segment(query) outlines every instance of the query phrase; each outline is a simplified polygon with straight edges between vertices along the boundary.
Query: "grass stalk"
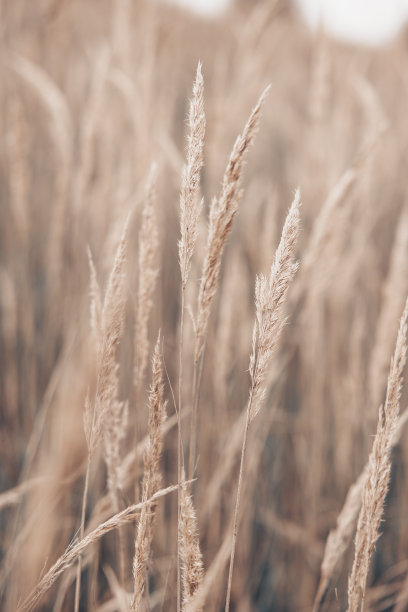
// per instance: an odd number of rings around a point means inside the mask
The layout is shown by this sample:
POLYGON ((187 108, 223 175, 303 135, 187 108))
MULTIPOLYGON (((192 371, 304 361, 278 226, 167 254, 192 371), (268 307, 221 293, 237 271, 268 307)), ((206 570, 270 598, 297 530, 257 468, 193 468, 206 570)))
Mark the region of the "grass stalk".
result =
MULTIPOLYGON (((86 510, 89 485, 90 470, 91 460, 91 455, 88 451, 87 463, 84 487, 82 502, 81 516, 80 531, 80 540, 82 540, 84 536, 86 510)), ((80 554, 78 558, 76 577, 75 591, 74 612, 78 612, 79 608, 80 597, 81 583, 82 561, 82 554, 80 554)))

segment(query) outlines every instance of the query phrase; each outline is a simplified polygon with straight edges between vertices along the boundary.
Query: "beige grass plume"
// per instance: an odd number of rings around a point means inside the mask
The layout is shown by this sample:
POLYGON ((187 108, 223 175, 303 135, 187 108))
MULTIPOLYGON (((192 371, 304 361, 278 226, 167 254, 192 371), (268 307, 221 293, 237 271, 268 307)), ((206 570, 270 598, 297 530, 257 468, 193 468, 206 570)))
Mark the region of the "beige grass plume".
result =
POLYGON ((197 237, 199 217, 202 209, 202 201, 197 197, 200 181, 200 174, 203 163, 203 153, 206 122, 204 110, 204 83, 201 68, 200 61, 197 67, 196 77, 193 87, 193 97, 191 101, 188 120, 189 127, 187 159, 183 169, 180 199, 180 221, 181 237, 178 244, 180 266, 183 292, 185 289, 191 267, 191 261, 197 237))
POLYGON ((264 384, 271 358, 286 320, 282 315, 282 309, 289 286, 298 268, 298 264, 294 259, 294 254, 300 227, 300 217, 299 213, 300 201, 300 192, 297 190, 283 229, 281 238, 268 278, 261 274, 257 276, 255 292, 256 316, 253 332, 253 345, 250 360, 251 392, 250 400, 251 406, 250 421, 259 413, 265 391, 264 384))
MULTIPOLYGON (((109 409, 106 413, 105 422, 103 431, 104 445, 104 458, 106 463, 108 475, 108 490, 110 494, 112 506, 115 512, 118 512, 120 508, 120 493, 122 486, 120 480, 121 450, 121 446, 126 434, 128 422, 128 402, 119 400, 116 398, 111 401, 109 409)), ((115 385, 117 391, 119 382, 117 377, 115 385)))
POLYGON ((247 122, 241 135, 237 137, 224 174, 220 198, 214 198, 211 205, 209 217, 209 227, 206 251, 199 292, 197 322, 197 336, 195 350, 195 359, 198 360, 202 351, 207 331, 208 323, 212 302, 216 292, 220 270, 222 254, 229 234, 231 230, 234 217, 238 209, 239 201, 242 195, 241 187, 242 173, 247 153, 257 131, 262 107, 270 88, 269 85, 261 95, 247 122))
POLYGON ((201 612, 204 608, 208 595, 223 575, 224 569, 230 557, 231 549, 231 535, 228 529, 225 537, 211 564, 206 571, 200 583, 189 603, 186 607, 186 612, 201 612))
POLYGON ((89 289, 90 303, 90 322, 92 331, 94 335, 94 339, 96 347, 99 340, 102 336, 102 298, 96 270, 91 251, 88 246, 88 258, 90 274, 90 285, 89 289))
POLYGON ((209 217, 209 226, 205 258, 204 259, 199 292, 194 355, 194 376, 193 403, 190 433, 189 477, 192 476, 195 459, 198 400, 201 375, 201 369, 198 365, 204 349, 212 303, 216 293, 221 266, 222 256, 227 239, 231 231, 234 217, 238 210, 238 206, 242 193, 241 187, 242 175, 247 153, 253 141, 257 131, 263 104, 270 89, 269 85, 261 95, 247 122, 241 135, 236 138, 224 175, 220 197, 212 200, 209 217))
POLYGON ((109 278, 101 313, 97 314, 100 309, 95 272, 91 270, 91 295, 93 302, 91 306, 91 312, 94 319, 92 325, 98 325, 97 321, 100 316, 100 328, 101 334, 97 340, 97 383, 92 417, 87 419, 86 436, 90 453, 92 454, 99 439, 105 418, 111 404, 117 398, 117 383, 116 348, 123 331, 126 299, 125 282, 125 273, 124 269, 126 260, 127 236, 129 221, 128 217, 124 227, 120 243, 117 250, 112 270, 109 278))
MULTIPOLYGON (((197 196, 200 178, 200 174, 203 163, 203 153, 205 129, 204 99, 203 101, 204 87, 201 69, 201 63, 198 63, 195 82, 193 88, 193 98, 190 105, 189 118, 189 126, 190 130, 188 140, 187 161, 183 169, 182 182, 180 198, 180 223, 181 237, 178 244, 181 276, 181 299, 180 322, 178 395, 178 481, 180 486, 182 479, 182 433, 181 429, 183 364, 184 315, 185 305, 185 292, 191 265, 191 261, 198 232, 198 223, 202 205, 197 196)), ((180 557, 180 536, 177 540, 177 611, 181 609, 181 580, 180 557)), ((181 490, 178 494, 178 529, 180 529, 181 515, 181 490)))
POLYGON ((182 590, 182 610, 189 610, 189 605, 200 586, 203 578, 203 568, 202 557, 200 549, 196 515, 191 496, 188 493, 183 470, 183 482, 181 486, 181 517, 179 529, 181 566, 182 590))
POLYGON ((401 319, 394 353, 391 364, 388 380, 385 404, 380 407, 377 430, 368 464, 367 475, 362 497, 362 507, 359 515, 355 545, 355 555, 348 588, 348 608, 350 612, 356 612, 359 608, 361 600, 365 598, 366 584, 370 561, 379 533, 385 498, 388 490, 391 468, 391 452, 398 420, 400 395, 401 391, 403 370, 406 362, 407 345, 408 297, 401 319))
MULTIPOLYGON (((101 319, 103 338, 109 328, 112 330, 112 336, 108 342, 108 353, 113 349, 106 364, 110 372, 106 376, 106 396, 101 406, 100 412, 105 421, 101 423, 103 435, 104 449, 104 458, 107 468, 107 484, 112 506, 114 512, 118 512, 121 508, 121 494, 122 484, 120 480, 120 468, 122 460, 121 451, 123 441, 126 435, 128 420, 128 402, 119 400, 119 381, 118 372, 119 366, 116 362, 116 345, 122 336, 125 317, 126 295, 125 277, 126 249, 126 237, 129 220, 129 216, 118 247, 112 272, 108 284, 101 319)), ((119 547, 120 575, 123 584, 126 574, 126 545, 124 539, 123 530, 119 530, 119 547)))
POLYGON ((155 195, 155 169, 152 168, 148 182, 145 204, 143 209, 141 227, 139 235, 138 282, 138 291, 135 336, 135 355, 134 384, 139 393, 142 386, 149 353, 148 325, 153 303, 152 299, 158 276, 158 270, 156 262, 158 256, 159 244, 157 225, 154 209, 155 195))
MULTIPOLYGON (((361 507, 363 490, 367 479, 368 469, 368 462, 364 467, 356 481, 351 485, 347 494, 345 501, 336 521, 336 527, 330 532, 326 542, 323 559, 321 566, 321 576, 314 602, 313 611, 316 612, 322 610, 331 586, 334 585, 340 574, 345 555, 351 543, 361 507)), ((405 410, 398 419, 395 431, 392 440, 392 444, 391 448, 393 448, 399 443, 405 426, 408 420, 408 410, 405 410)))
MULTIPOLYGON (((91 275, 91 320, 97 345, 97 381, 94 402, 87 395, 84 413, 84 429, 88 449, 88 453, 81 516, 80 535, 83 539, 91 460, 103 432, 105 445, 104 457, 108 468, 108 487, 114 508, 118 508, 117 499, 117 492, 120 487, 119 478, 119 455, 120 443, 124 436, 126 425, 126 405, 117 400, 118 382, 116 358, 116 348, 122 334, 124 323, 126 298, 125 277, 125 269, 127 242, 127 233, 130 216, 128 216, 116 254, 112 270, 109 278, 102 310, 99 288, 97 282, 95 268, 90 257, 91 275)), ((79 608, 79 603, 81 576, 81 556, 79 558, 76 583, 74 608, 76 612, 79 608)))
POLYGON ((182 362, 184 321, 185 291, 191 266, 191 261, 198 233, 198 222, 203 202, 197 197, 200 183, 200 175, 203 164, 203 153, 206 122, 204 110, 204 83, 201 68, 201 64, 199 61, 197 68, 195 81, 193 87, 193 97, 190 104, 188 120, 189 130, 186 162, 183 167, 180 197, 180 231, 181 235, 178 245, 179 262, 181 274, 181 302, 180 325, 179 368, 179 413, 181 410, 182 362))
MULTIPOLYGON (((162 428, 166 415, 166 409, 163 400, 162 364, 160 350, 160 331, 159 333, 154 352, 152 367, 152 383, 149 395, 149 441, 144 457, 144 468, 142 500, 144 502, 154 495, 159 490, 161 483, 161 476, 159 464, 162 451, 162 428)), ((143 594, 145 579, 150 553, 155 512, 155 506, 143 506, 138 524, 135 547, 135 553, 133 561, 134 593, 131 609, 135 611, 139 610, 143 594)))
MULTIPOLYGON (((120 475, 120 466, 121 462, 120 453, 121 444, 125 436, 128 419, 128 407, 127 402, 123 402, 118 399, 119 382, 117 373, 118 367, 115 359, 115 365, 111 364, 110 385, 110 397, 109 404, 103 412, 105 416, 105 421, 102 427, 104 443, 104 458, 107 466, 108 482, 108 489, 114 511, 119 512, 119 492, 121 488, 120 475)), ((90 320, 95 339, 98 358, 101 350, 101 342, 106 330, 105 309, 102 305, 102 299, 96 271, 90 250, 88 248, 88 254, 90 270, 90 320)), ((124 276, 121 272, 122 284, 118 284, 115 299, 119 300, 117 313, 123 327, 124 321, 125 295, 124 276)), ((90 400, 88 396, 85 414, 89 419, 90 400)), ((123 332, 119 331, 118 341, 123 332)), ((85 428, 89 429, 89 422, 85 428)))
POLYGON ((278 340, 285 322, 283 307, 289 287, 298 268, 298 263, 294 260, 296 244, 300 228, 300 192, 297 190, 283 228, 281 238, 270 270, 269 279, 262 275, 257 276, 255 293, 256 315, 253 333, 253 344, 249 367, 251 382, 241 456, 240 468, 234 518, 231 554, 225 611, 229 611, 235 551, 238 529, 239 508, 248 430, 251 422, 259 412, 265 392, 265 382, 271 356, 277 345, 278 340))

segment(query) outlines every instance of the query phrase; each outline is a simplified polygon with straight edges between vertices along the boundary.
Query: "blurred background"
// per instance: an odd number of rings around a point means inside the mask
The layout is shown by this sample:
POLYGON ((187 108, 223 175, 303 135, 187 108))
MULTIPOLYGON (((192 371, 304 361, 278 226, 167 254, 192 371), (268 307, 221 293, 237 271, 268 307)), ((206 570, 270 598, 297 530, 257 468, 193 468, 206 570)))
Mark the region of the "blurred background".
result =
MULTIPOLYGON (((340 3, 335 0, 294 0, 293 4, 298 10, 302 17, 313 31, 320 26, 329 34, 339 39, 360 44, 379 45, 389 41, 399 32, 407 21, 408 13, 408 2, 404 0, 392 0, 388 2, 382 2, 382 0, 347 0, 340 3)), ((205 17, 219 17, 232 7, 233 0, 173 0, 173 3, 205 17)))
MULTIPOLYGON (((161 2, 153 0, 1 0, 0 206, 0 608, 13 611, 78 532, 87 452, 82 422, 86 390, 95 383, 95 358, 89 321, 89 245, 103 292, 126 216, 132 210, 128 252, 126 325, 117 355, 121 399, 129 401, 129 425, 121 447, 124 474, 123 507, 139 499, 143 460, 139 445, 147 430, 148 366, 141 391, 135 391, 133 380, 141 215, 151 163, 157 167, 155 211, 159 233, 158 278, 148 330, 150 348, 162 328, 169 421, 162 461, 164 487, 177 482, 177 439, 171 389, 177 393, 180 291, 177 243, 179 236, 179 193, 186 146, 186 117, 198 60, 203 64, 207 126, 201 188, 204 207, 186 300, 194 313, 207 235, 209 202, 218 193, 230 151, 266 84, 271 84, 255 144, 249 153, 242 200, 223 260, 221 280, 211 318, 200 402, 197 479, 194 498, 205 571, 212 566, 229 526, 236 486, 245 406, 249 387, 248 367, 254 315, 253 297, 256 273, 268 272, 296 186, 302 193, 302 232, 297 254, 301 265, 289 296, 285 331, 271 368, 267 400, 250 433, 231 606, 238 612, 311 610, 317 593, 325 542, 350 488, 368 459, 403 305, 408 291, 407 118, 408 68, 407 2, 246 0, 161 2)), ((393 452, 393 470, 380 539, 373 559, 365 610, 408 610, 407 437, 404 428, 393 452)), ((116 534, 107 535, 85 555, 80 610, 120 610, 118 592, 131 593, 134 529, 126 531, 128 572, 117 590, 118 562, 116 534)), ((158 503, 148 590, 150 610, 176 610, 175 566, 178 500, 171 494, 158 503)), ((106 487, 106 469, 100 450, 93 461, 86 526, 90 530, 113 513, 106 487)), ((38 605, 38 610, 73 610, 75 566, 61 576, 38 605)), ((353 549, 350 543, 337 576, 317 609, 345 610, 353 549)), ((191 397, 194 329, 186 316, 183 403, 187 407, 191 397)), ((225 563, 218 571, 204 609, 223 610, 227 578, 225 563)), ((407 394, 403 391, 400 411, 406 410, 407 394)))

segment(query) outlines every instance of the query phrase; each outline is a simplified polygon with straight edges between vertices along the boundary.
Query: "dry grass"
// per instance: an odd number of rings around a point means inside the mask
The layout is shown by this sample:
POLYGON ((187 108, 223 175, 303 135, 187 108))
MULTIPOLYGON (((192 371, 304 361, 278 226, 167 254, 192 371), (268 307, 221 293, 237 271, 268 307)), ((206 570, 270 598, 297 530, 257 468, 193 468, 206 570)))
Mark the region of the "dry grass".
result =
POLYGON ((394 353, 389 374, 385 404, 380 407, 377 430, 372 449, 369 458, 366 476, 362 493, 362 504, 358 520, 355 544, 355 557, 349 581, 348 595, 349 599, 349 610, 353 612, 359 610, 361 599, 365 599, 366 591, 366 585, 371 557, 375 548, 383 513, 383 507, 388 490, 391 471, 391 452, 398 421, 402 383, 402 378, 407 356, 407 342, 408 298, 401 319, 394 353))
POLYGON ((358 49, 306 31, 287 2, 238 0, 221 20, 202 20, 157 0, 88 0, 25 2, 2 3, 0 122, 4 136, 0 149, 2 216, 0 248, 0 610, 152 611, 253 610, 405 610, 408 590, 407 393, 404 388, 407 306, 397 329, 408 291, 408 222, 406 184, 407 119, 406 108, 408 54, 405 34, 382 50, 358 49))
MULTIPOLYGON (((162 370, 160 352, 160 333, 155 346, 152 368, 152 385, 149 396, 149 445, 145 452, 144 461, 144 473, 142 487, 142 501, 145 502, 158 492, 161 483, 160 464, 162 449, 162 425, 165 419, 165 404, 163 400, 163 393, 162 370)), ((138 524, 133 563, 134 593, 132 605, 132 610, 139 610, 141 601, 145 587, 145 575, 148 570, 148 565, 153 533, 155 508, 151 506, 143 506, 138 524)))

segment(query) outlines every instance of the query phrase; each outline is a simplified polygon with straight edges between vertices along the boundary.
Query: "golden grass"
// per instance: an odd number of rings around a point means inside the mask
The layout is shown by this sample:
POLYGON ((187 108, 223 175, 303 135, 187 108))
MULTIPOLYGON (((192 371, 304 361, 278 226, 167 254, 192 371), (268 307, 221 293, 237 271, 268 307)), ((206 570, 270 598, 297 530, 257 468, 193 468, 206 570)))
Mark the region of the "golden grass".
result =
POLYGON ((305 31, 288 3, 239 1, 218 21, 202 20, 157 0, 80 0, 32 3, 16 0, 2 6, 1 172, 0 279, 0 608, 6 611, 206 610, 404 610, 408 586, 406 391, 404 387, 407 313, 407 282, 406 102, 408 54, 404 35, 383 50, 357 49, 305 31))

